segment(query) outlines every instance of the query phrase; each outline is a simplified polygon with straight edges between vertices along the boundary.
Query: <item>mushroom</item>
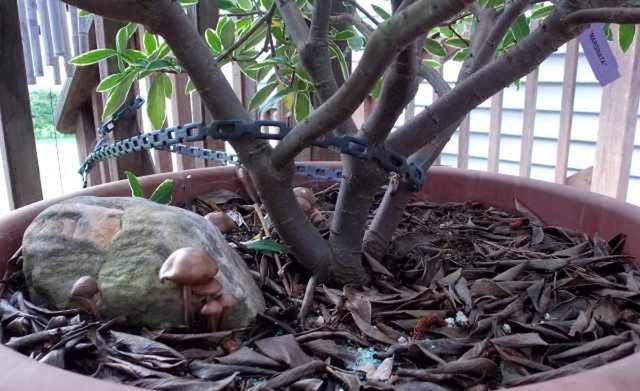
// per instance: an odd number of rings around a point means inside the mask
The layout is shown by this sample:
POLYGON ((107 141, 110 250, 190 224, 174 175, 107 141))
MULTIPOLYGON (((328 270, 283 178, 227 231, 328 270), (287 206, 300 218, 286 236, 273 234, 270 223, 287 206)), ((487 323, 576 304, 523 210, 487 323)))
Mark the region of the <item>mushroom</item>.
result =
POLYGON ((99 292, 99 288, 96 279, 90 276, 83 276, 77 279, 70 290, 71 298, 76 300, 82 304, 88 312, 92 314, 95 318, 99 318, 99 314, 97 308, 96 297, 99 292))
POLYGON ((293 191, 296 197, 300 197, 304 198, 313 206, 316 204, 317 200, 313 191, 310 189, 306 187, 297 187, 293 189, 293 191))
POLYGON ((209 328, 214 332, 219 330, 230 308, 237 304, 238 300, 231 294, 224 293, 218 298, 207 302, 202 308, 200 313, 204 316, 208 318, 209 328))
POLYGON ((202 296, 207 298, 210 297, 216 297, 222 290, 222 285, 217 279, 213 278, 210 282, 202 285, 192 286, 192 293, 198 296, 202 296))
POLYGON ((200 248, 186 247, 174 251, 165 261, 160 268, 159 275, 160 280, 163 284, 167 279, 171 281, 175 284, 182 287, 185 322, 189 325, 191 324, 192 302, 192 290, 194 286, 200 287, 211 283, 219 269, 215 261, 208 252, 200 248))
POLYGON ((223 234, 227 234, 237 227, 234 220, 225 213, 221 211, 216 211, 205 215, 205 219, 206 219, 220 230, 223 234))

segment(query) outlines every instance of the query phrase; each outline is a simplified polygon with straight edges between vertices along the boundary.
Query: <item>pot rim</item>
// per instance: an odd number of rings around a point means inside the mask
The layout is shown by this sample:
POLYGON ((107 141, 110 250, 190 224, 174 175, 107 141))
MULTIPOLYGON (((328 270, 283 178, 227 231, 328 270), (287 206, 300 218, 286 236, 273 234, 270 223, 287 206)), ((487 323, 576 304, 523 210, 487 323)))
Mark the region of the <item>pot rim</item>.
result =
MULTIPOLYGON (((640 208, 605 196, 561 185, 518 177, 446 167, 434 167, 429 172, 427 184, 420 196, 436 202, 479 200, 503 209, 511 209, 514 196, 528 205, 543 205, 545 209, 541 215, 547 222, 581 230, 587 233, 612 236, 621 231, 640 236, 640 208)), ((0 344, 0 368, 2 388, 8 390, 28 390, 45 389, 53 391, 75 389, 91 389, 95 391, 120 391, 141 389, 96 379, 39 363, 0 344)), ((565 391, 569 389, 577 389, 607 391, 634 390, 640 382, 640 352, 612 363, 576 374, 532 385, 514 388, 520 391, 565 391)), ((106 196, 130 196, 130 191, 126 179, 97 186, 51 200, 41 201, 10 212, 0 218, 0 276, 4 273, 6 260, 19 248, 24 230, 40 212, 49 206, 65 199, 83 195, 106 196)), ((176 204, 182 204, 196 194, 201 194, 219 187, 238 189, 242 186, 235 174, 235 167, 215 167, 152 175, 139 178, 146 194, 164 180, 170 178, 174 180, 174 200, 176 204)), ((627 241, 627 252, 640 258, 640 240, 627 241)), ((309 164, 338 167, 340 162, 314 162, 309 164)), ((302 178, 297 178, 297 184, 313 182, 302 178)))

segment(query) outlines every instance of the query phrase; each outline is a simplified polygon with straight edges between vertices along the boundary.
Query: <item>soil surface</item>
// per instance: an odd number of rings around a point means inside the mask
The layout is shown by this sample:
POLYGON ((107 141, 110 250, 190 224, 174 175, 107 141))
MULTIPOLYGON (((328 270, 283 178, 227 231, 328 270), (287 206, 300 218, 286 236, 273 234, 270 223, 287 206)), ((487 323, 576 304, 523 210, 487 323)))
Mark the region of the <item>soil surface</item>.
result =
MULTIPOLYGON (((0 343, 42 362, 105 380, 158 390, 286 389, 297 390, 481 390, 534 383, 590 369, 630 355, 640 349, 640 273, 633 259, 623 255, 625 237, 598 238, 560 227, 549 226, 516 199, 511 213, 474 203, 433 204, 428 202, 412 202, 384 260, 365 259, 375 277, 368 287, 347 286, 339 291, 319 284, 296 265, 272 230, 264 210, 230 191, 219 191, 200 197, 188 208, 201 214, 223 209, 238 225, 227 237, 247 262, 265 294, 268 309, 251 328, 213 333, 203 327, 197 330, 132 330, 120 319, 96 319, 78 310, 57 311, 38 307, 30 302, 22 278, 20 253, 10 261, 10 270, 0 282, 0 343)), ((317 193, 309 216, 326 237, 338 190, 332 187, 317 193)))

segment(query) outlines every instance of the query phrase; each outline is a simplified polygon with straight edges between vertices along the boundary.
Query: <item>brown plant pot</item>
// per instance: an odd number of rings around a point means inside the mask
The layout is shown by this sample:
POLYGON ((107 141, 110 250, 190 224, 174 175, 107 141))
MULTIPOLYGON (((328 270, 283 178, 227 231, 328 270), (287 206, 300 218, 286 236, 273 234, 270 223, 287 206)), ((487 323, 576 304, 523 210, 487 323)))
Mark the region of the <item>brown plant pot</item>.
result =
MULTIPOLYGON (((574 229, 608 238, 622 232, 628 236, 626 252, 640 259, 640 208, 606 197, 564 186, 515 177, 441 167, 429 171, 427 187, 419 194, 422 198, 437 202, 478 201, 506 210, 512 209, 514 196, 518 198, 550 224, 574 229)), ((115 391, 135 388, 105 382, 38 363, 0 345, 0 389, 9 391, 40 390, 70 390, 115 391)), ((523 391, 565 391, 578 389, 582 391, 614 391, 635 390, 640 387, 640 353, 601 367, 574 375, 534 385, 513 389, 523 391)), ((0 218, 0 276, 4 273, 6 262, 20 246, 23 233, 28 224, 45 208, 63 199, 81 195, 108 196, 126 196, 131 193, 125 180, 94 187, 59 199, 38 202, 11 212, 0 218)), ((242 187, 235 174, 235 167, 199 169, 176 173, 153 175, 140 179, 147 194, 167 177, 174 180, 174 203, 179 204, 186 202, 193 196, 221 188, 238 190, 242 187)), ((325 163, 334 167, 339 163, 325 163)))

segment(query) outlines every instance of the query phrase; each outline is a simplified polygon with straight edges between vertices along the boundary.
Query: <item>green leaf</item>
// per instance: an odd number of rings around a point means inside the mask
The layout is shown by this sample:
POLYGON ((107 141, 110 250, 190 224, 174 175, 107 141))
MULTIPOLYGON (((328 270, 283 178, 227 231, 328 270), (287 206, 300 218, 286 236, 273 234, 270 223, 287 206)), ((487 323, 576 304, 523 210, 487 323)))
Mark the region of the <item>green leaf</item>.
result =
POLYGON ((75 65, 82 66, 91 65, 112 57, 118 53, 112 49, 96 49, 81 54, 72 58, 69 62, 75 65))
POLYGON ((125 72, 112 74, 104 78, 96 88, 96 92, 105 92, 115 87, 119 84, 125 79, 127 75, 126 70, 125 72))
POLYGON ((123 50, 123 51, 119 53, 122 58, 128 63, 132 65, 141 65, 146 66, 147 62, 147 57, 145 53, 141 51, 134 49, 128 49, 128 48, 123 50))
POLYGON ((154 202, 166 205, 172 202, 173 180, 169 179, 166 179, 156 188, 152 194, 149 199, 154 202))
POLYGON ((137 176, 131 172, 129 171, 125 171, 125 173, 127 177, 132 196, 135 197, 144 197, 144 193, 141 185, 137 176))
POLYGON ((539 8, 533 11, 532 16, 531 14, 532 19, 537 19, 544 18, 548 16, 554 11, 555 7, 555 5, 547 5, 539 8))
POLYGON ((370 92, 369 95, 376 99, 380 96, 384 82, 384 78, 379 78, 376 82, 376 83, 370 92))
POLYGON ((442 45, 440 43, 433 39, 430 38, 425 40, 425 49, 429 52, 437 56, 442 57, 446 56, 446 51, 442 45))
POLYGON ((282 99, 286 96, 293 92, 295 92, 295 90, 291 88, 287 88, 280 91, 265 101, 260 107, 260 112, 263 113, 272 108, 282 99))
POLYGON ((372 5, 372 7, 377 14, 385 20, 389 19, 391 15, 386 11, 380 7, 376 5, 372 5))
POLYGON ((185 87, 185 94, 188 95, 189 95, 197 90, 196 89, 191 79, 189 79, 186 84, 185 87))
POLYGON ((267 84, 263 87, 259 89, 251 99, 249 105, 249 110, 253 111, 257 109, 271 94, 278 84, 277 82, 272 82, 267 84))
POLYGON ((350 49, 354 50, 352 51, 357 51, 361 50, 364 46, 364 40, 361 36, 357 35, 355 35, 355 36, 347 41, 350 49))
POLYGON ((191 6, 196 5, 199 3, 199 0, 180 0, 180 5, 183 7, 187 7, 191 6))
POLYGON ((311 103, 308 94, 305 92, 298 92, 296 94, 294 106, 295 110, 295 117, 296 121, 300 122, 306 118, 309 114, 311 110, 311 103))
POLYGON ((432 59, 427 59, 423 61, 423 65, 424 64, 431 67, 435 69, 440 69, 442 65, 439 61, 432 59))
POLYGON ((92 15, 91 13, 85 10, 80 9, 78 15, 78 16, 83 17, 87 17, 92 15))
POLYGON ((260 0, 261 5, 265 10, 269 10, 273 4, 273 0, 260 0))
POLYGON ((528 36, 530 32, 529 21, 525 15, 520 15, 515 21, 511 27, 512 32, 516 41, 519 41, 528 36))
POLYGON ((147 114, 153 128, 154 129, 161 129, 166 119, 166 104, 165 87, 163 78, 169 79, 165 74, 159 74, 153 81, 148 94, 147 110, 147 114))
POLYGON ((205 38, 207 42, 207 43, 211 49, 215 54, 219 54, 222 50, 222 44, 218 35, 216 31, 210 28, 208 28, 205 33, 205 38))
POLYGON ((149 32, 145 32, 144 34, 143 41, 144 49, 146 53, 150 55, 151 54, 156 50, 158 46, 158 42, 155 36, 149 32))
POLYGON ((332 54, 338 61, 345 80, 349 78, 350 69, 343 52, 341 50, 334 42, 329 42, 329 48, 332 54))
POLYGON ((238 7, 245 11, 249 11, 252 9, 252 5, 250 0, 236 0, 236 3, 238 7))
POLYGON ((270 252, 274 252, 284 254, 288 253, 287 247, 281 244, 276 242, 272 239, 260 239, 262 240, 257 240, 245 242, 241 243, 246 246, 247 249, 254 251, 270 252))
POLYGON ((462 49, 467 48, 471 45, 468 44, 470 43, 465 40, 458 38, 451 38, 446 40, 446 44, 456 48, 458 48, 462 49))
POLYGON ((335 34, 334 39, 337 40, 348 40, 354 37, 355 35, 355 33, 353 31, 349 30, 344 30, 335 34))
POLYGON ((218 34, 223 47, 226 49, 232 46, 235 40, 235 24, 233 20, 222 17, 219 23, 218 30, 218 34))
POLYGON ((171 98, 173 91, 173 86, 171 80, 169 76, 165 74, 162 74, 163 78, 162 76, 160 79, 163 84, 164 91, 166 99, 171 99, 171 98))
POLYGON ((632 24, 624 24, 619 26, 619 44, 621 49, 626 53, 630 48, 633 42, 636 32, 636 26, 632 24))
POLYGON ((116 35, 116 51, 121 52, 127 48, 129 39, 131 38, 137 27, 135 23, 129 23, 123 27, 119 29, 116 35))
POLYGON ((103 112, 102 119, 104 120, 108 118, 118 110, 122 105, 125 101, 128 94, 137 76, 137 72, 133 72, 130 74, 128 74, 126 78, 119 84, 115 87, 109 91, 109 94, 104 107, 103 112))

